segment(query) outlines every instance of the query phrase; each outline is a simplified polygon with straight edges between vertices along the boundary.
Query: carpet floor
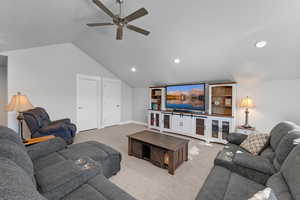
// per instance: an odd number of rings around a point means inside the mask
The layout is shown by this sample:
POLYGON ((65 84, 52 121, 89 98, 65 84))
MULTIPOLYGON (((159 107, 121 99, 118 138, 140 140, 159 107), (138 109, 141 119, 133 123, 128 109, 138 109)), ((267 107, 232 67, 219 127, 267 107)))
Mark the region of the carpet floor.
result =
MULTIPOLYGON (((167 170, 159 168, 146 161, 133 157, 128 156, 128 140, 126 136, 143 130, 148 129, 144 126, 135 124, 128 124, 124 125, 114 126, 98 130, 93 130, 79 133, 75 139, 75 143, 92 140, 101 142, 111 146, 122 153, 121 171, 110 179, 114 183, 139 200, 194 200, 197 194, 213 165, 213 161, 218 151, 222 149, 222 145, 214 144, 208 145, 199 140, 187 138, 190 140, 189 147, 189 161, 184 163, 175 171, 175 175, 170 175, 167 170)), ((174 135, 178 137, 182 136, 174 135)))

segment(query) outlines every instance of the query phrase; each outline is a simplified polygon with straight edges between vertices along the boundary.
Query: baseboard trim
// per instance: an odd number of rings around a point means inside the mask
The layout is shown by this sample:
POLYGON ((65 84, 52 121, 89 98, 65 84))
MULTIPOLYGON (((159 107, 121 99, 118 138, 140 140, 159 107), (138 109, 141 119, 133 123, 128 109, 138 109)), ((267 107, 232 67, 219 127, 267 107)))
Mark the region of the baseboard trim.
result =
POLYGON ((137 124, 147 126, 147 123, 137 121, 131 120, 129 121, 120 122, 119 125, 132 124, 130 123, 137 124))

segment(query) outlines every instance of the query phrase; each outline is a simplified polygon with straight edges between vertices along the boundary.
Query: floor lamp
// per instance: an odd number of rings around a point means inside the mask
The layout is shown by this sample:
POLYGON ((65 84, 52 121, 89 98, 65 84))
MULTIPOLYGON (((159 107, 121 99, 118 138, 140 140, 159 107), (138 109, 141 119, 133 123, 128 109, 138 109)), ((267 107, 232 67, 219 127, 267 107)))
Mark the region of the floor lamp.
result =
POLYGON ((19 91, 16 96, 15 94, 8 105, 6 105, 6 111, 8 112, 12 112, 14 111, 18 113, 17 116, 18 123, 19 127, 19 133, 22 139, 25 140, 23 136, 23 122, 24 118, 22 113, 25 111, 26 111, 33 108, 33 105, 32 105, 27 97, 28 96, 22 95, 19 91))

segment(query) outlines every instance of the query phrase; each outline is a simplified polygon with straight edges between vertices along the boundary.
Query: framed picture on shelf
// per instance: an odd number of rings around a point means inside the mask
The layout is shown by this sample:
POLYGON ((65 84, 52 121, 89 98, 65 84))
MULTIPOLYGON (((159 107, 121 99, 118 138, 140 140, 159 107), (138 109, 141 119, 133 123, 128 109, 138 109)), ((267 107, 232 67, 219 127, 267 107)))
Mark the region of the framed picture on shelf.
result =
POLYGON ((226 98, 225 101, 225 106, 232 106, 232 99, 230 98, 226 98))

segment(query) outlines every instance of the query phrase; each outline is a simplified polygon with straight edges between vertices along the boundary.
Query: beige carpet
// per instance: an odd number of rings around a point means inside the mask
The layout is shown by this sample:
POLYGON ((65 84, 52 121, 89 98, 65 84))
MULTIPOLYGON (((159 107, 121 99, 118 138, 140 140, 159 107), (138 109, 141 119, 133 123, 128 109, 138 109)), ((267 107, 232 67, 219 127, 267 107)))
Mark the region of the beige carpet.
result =
POLYGON ((157 167, 146 161, 133 157, 129 157, 127 153, 127 135, 146 129, 146 127, 144 126, 133 124, 129 124, 125 125, 115 126, 99 130, 95 130, 79 133, 75 140, 76 143, 90 140, 98 141, 109 145, 121 152, 123 157, 121 171, 115 176, 109 179, 114 183, 126 191, 139 200, 194 200, 200 188, 213 165, 213 161, 218 151, 221 150, 222 146, 215 144, 207 145, 199 140, 190 139, 189 148, 189 161, 184 163, 175 171, 175 175, 171 175, 165 170, 157 167))

